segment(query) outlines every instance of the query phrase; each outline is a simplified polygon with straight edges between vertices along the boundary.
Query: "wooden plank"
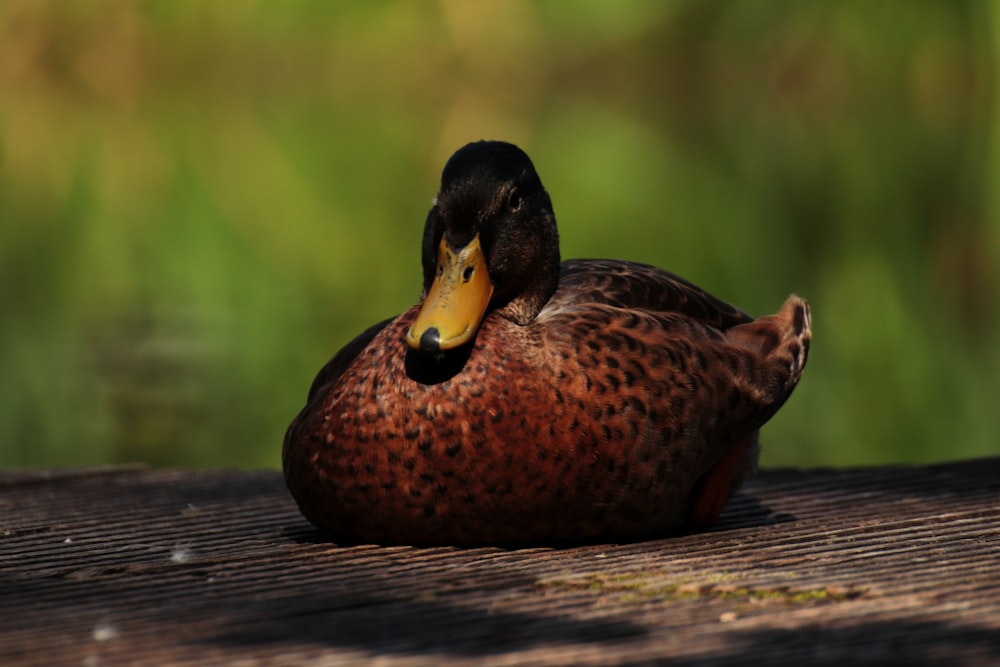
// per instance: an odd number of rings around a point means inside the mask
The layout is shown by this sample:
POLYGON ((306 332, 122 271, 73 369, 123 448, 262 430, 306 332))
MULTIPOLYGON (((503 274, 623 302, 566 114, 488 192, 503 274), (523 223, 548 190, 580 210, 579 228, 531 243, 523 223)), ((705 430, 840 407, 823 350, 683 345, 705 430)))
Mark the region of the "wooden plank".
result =
POLYGON ((277 472, 100 470, 0 474, 0 665, 246 664, 388 665, 639 664, 845 664, 1000 664, 1000 458, 948 464, 847 470, 769 471, 748 483, 712 531, 629 544, 522 550, 336 546, 301 519, 277 472))

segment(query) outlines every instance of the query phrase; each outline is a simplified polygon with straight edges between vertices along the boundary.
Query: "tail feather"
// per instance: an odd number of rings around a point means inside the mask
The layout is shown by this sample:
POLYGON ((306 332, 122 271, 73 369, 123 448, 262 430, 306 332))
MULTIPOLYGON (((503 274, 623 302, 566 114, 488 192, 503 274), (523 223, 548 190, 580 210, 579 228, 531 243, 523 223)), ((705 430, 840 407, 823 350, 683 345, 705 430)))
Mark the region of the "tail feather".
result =
POLYGON ((732 328, 726 332, 727 338, 730 342, 747 348, 767 358, 770 363, 781 369, 783 389, 786 397, 799 381, 808 358, 811 336, 811 317, 808 303, 793 293, 786 301, 778 313, 758 318, 752 322, 732 328))

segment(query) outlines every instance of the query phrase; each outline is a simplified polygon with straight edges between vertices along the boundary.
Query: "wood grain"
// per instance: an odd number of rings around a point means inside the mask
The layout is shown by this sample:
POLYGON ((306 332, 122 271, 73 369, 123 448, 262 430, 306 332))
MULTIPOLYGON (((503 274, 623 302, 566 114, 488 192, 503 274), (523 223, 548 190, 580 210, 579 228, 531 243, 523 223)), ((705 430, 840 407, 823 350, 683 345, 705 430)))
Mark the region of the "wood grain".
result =
POLYGON ((935 465, 838 470, 764 472, 745 486, 712 531, 633 543, 522 550, 345 546, 331 544, 300 517, 277 472, 101 470, 9 472, 0 475, 0 665, 209 665, 364 664, 378 659, 379 665, 648 664, 997 664, 1000 658, 1000 458, 935 465))

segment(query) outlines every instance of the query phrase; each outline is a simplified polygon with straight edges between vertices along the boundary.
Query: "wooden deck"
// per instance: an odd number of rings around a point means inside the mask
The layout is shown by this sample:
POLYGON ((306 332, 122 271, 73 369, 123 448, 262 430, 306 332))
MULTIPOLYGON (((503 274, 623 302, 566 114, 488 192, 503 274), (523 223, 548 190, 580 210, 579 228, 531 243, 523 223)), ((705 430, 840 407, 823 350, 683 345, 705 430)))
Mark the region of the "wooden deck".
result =
POLYGON ((1000 458, 930 466, 764 473, 748 484, 712 532, 631 544, 519 550, 490 549, 337 547, 300 518, 277 472, 169 472, 117 469, 0 473, 0 665, 318 665, 721 664, 855 665, 860 664, 1000 664, 1000 458))

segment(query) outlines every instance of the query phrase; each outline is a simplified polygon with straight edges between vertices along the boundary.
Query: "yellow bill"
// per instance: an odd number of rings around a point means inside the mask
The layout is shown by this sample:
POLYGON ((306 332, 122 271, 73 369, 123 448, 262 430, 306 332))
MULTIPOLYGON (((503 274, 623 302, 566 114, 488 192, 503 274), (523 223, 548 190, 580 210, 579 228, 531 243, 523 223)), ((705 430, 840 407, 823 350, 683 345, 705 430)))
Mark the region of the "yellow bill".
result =
POLYGON ((429 353, 455 348, 469 341, 475 334, 484 315, 493 291, 493 285, 489 277, 479 239, 478 233, 470 243, 456 252, 452 250, 443 237, 439 246, 436 276, 414 322, 406 336, 406 341, 411 348, 429 353))

